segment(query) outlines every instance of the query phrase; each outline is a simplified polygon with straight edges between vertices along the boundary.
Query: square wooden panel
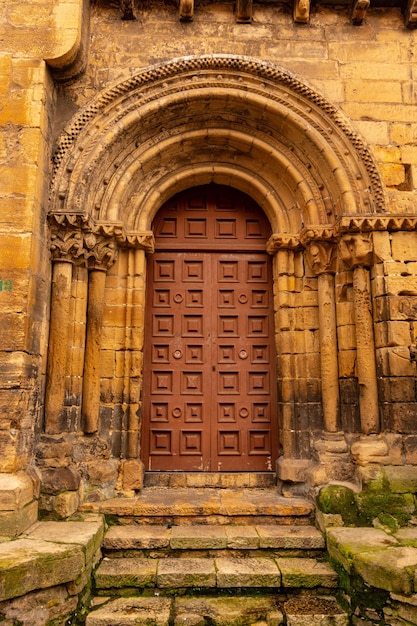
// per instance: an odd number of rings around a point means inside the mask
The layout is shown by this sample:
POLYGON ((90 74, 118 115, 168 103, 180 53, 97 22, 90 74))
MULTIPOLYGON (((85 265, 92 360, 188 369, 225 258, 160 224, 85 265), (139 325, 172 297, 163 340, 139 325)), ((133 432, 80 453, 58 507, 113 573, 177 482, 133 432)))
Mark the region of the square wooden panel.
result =
POLYGON ((198 430, 190 431, 182 430, 180 434, 180 454, 185 455, 195 455, 202 456, 202 431, 196 431, 198 430))
POLYGON ((160 455, 163 456, 172 454, 172 434, 170 430, 156 430, 152 429, 150 432, 150 454, 156 456, 160 455))
POLYGON ((221 315, 218 319, 218 337, 239 337, 238 329, 239 331, 239 321, 238 316, 225 316, 221 315))
POLYGON ((268 292, 265 290, 253 290, 251 293, 251 308, 268 308, 269 304, 268 292))
POLYGON ((152 403, 151 408, 151 422, 168 422, 168 403, 163 403, 157 402, 159 403, 152 403))
POLYGON ((154 260, 154 276, 153 278, 154 282, 171 282, 175 280, 175 260, 154 260))
POLYGON ((203 345, 187 345, 185 353, 185 362, 188 364, 194 363, 201 364, 203 363, 203 345))
POLYGON ((218 293, 218 307, 221 308, 235 308, 235 294, 234 290, 219 290, 218 293))
POLYGON ((256 238, 263 237, 262 227, 259 221, 260 220, 252 219, 246 219, 246 232, 245 234, 247 238, 256 238))
POLYGON ((203 337, 203 315, 184 315, 182 319, 182 337, 203 337))
POLYGON ((239 431, 226 431, 218 431, 218 456, 231 455, 236 456, 241 454, 240 433, 239 431))
POLYGON ((153 336, 169 336, 169 337, 173 336, 174 328, 174 316, 170 315, 154 315, 153 320, 153 336))
POLYGON ((156 289, 153 294, 153 304, 155 308, 168 307, 170 307, 170 290, 166 290, 156 289))
POLYGON ((198 372, 193 371, 191 372, 181 372, 181 395, 202 395, 203 391, 203 372, 198 372))
POLYGON ((271 455, 271 445, 270 430, 254 430, 248 432, 249 438, 249 455, 271 455))
POLYGON ((218 345, 218 363, 236 363, 236 349, 235 345, 218 345))
POLYGON ((238 277, 238 261, 218 261, 218 282, 238 282, 239 278, 238 277))
POLYGON ((270 385, 269 380, 269 374, 268 370, 263 372, 248 372, 248 394, 254 395, 255 394, 269 394, 270 385))
POLYGON ((233 395, 238 394, 240 389, 239 380, 239 372, 219 371, 218 374, 218 393, 223 395, 228 394, 233 395))
POLYGON ((266 283, 268 280, 268 266, 266 261, 248 261, 247 266, 247 283, 256 282, 266 283))
POLYGON ((225 238, 236 239, 236 228, 237 228, 235 219, 216 219, 215 226, 215 238, 225 238))
POLYGON ((247 337, 268 337, 268 318, 265 316, 248 316, 248 328, 247 337))
POLYGON ((252 404, 252 422, 257 423, 270 423, 270 409, 269 402, 257 402, 252 404))
POLYGON ((167 217, 162 220, 159 226, 158 232, 158 236, 167 237, 177 237, 177 217, 167 217))
POLYGON ((183 260, 183 282, 202 282, 204 279, 204 265, 203 260, 183 260))
POLYGON ((199 219, 187 218, 185 222, 185 237, 207 238, 207 223, 206 219, 201 218, 199 219))
POLYGON ((203 292, 202 290, 188 290, 187 289, 185 301, 186 299, 186 307, 190 308, 191 307, 201 307, 204 305, 203 292))
POLYGON ((251 345, 251 363, 269 363, 269 345, 265 344, 266 345, 251 345))
POLYGON ((225 403, 218 403, 218 423, 236 423, 236 407, 234 403, 227 402, 225 403))
POLYGON ((184 421, 187 423, 203 423, 203 405, 198 403, 186 403, 185 408, 185 417, 184 421))
POLYGON ((160 344, 154 344, 152 347, 152 363, 169 363, 169 345, 160 344))
POLYGON ((167 395, 165 394, 172 395, 173 391, 173 371, 152 371, 151 392, 152 394, 167 395))

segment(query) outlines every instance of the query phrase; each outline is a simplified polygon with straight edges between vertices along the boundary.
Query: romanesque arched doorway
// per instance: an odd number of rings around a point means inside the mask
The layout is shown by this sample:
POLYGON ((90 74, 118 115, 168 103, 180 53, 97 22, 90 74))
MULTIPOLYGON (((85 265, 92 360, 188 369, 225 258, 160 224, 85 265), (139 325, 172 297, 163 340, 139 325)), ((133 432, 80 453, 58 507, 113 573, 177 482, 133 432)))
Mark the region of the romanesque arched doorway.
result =
POLYGON ((213 184, 191 189, 176 195, 161 208, 154 221, 155 253, 149 257, 145 334, 142 445, 145 469, 152 470, 225 471, 273 471, 278 448, 277 433, 276 368, 274 337, 271 258, 264 249, 270 234, 270 225, 262 211, 247 195, 227 187, 213 184))

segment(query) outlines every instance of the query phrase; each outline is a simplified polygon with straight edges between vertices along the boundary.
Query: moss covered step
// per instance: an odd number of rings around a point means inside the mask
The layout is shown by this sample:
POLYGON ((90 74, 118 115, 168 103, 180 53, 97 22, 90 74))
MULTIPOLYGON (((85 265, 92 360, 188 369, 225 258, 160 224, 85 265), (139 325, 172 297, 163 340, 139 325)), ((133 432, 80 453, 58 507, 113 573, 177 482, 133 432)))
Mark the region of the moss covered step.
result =
POLYGON ((152 624, 156 626, 177 626, 210 624, 214 626, 251 626, 255 624, 273 626, 333 626, 346 626, 350 623, 347 614, 342 611, 333 597, 309 597, 303 596, 295 597, 286 602, 278 603, 275 597, 247 596, 229 597, 177 597, 173 598, 161 597, 137 597, 113 599, 93 608, 87 618, 86 626, 142 626, 152 624))
POLYGON ((99 594, 120 592, 120 590, 154 588, 165 590, 173 590, 187 588, 302 588, 336 588, 338 583, 337 573, 327 564, 311 558, 268 558, 264 557, 232 558, 227 557, 209 558, 150 558, 132 557, 120 559, 104 558, 95 574, 95 585, 99 594))
POLYGON ((123 526, 114 526, 109 529, 105 537, 103 547, 106 553, 111 553, 119 551, 133 551, 162 550, 166 552, 173 550, 242 550, 273 549, 277 551, 308 551, 315 552, 323 550, 325 546, 323 535, 315 528, 311 526, 275 525, 261 525, 257 526, 247 525, 194 525, 169 527, 165 525, 147 525, 141 526, 132 524, 123 526))

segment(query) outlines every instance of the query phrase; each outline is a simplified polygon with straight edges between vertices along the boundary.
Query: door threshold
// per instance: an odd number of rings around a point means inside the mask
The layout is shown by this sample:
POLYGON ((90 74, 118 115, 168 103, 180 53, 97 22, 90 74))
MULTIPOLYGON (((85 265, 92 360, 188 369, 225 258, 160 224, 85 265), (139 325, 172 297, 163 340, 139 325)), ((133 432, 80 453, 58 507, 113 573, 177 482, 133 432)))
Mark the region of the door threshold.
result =
POLYGON ((276 474, 273 472, 200 472, 178 471, 146 471, 144 478, 144 487, 200 488, 270 488, 276 486, 276 474))

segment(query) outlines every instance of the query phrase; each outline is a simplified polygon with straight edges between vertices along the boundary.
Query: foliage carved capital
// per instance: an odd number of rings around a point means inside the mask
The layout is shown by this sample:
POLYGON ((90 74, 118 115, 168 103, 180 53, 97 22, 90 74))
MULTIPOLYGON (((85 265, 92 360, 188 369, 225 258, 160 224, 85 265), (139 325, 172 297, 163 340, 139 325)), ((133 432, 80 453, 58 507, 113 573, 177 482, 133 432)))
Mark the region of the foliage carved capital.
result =
POLYGON ((314 241, 307 247, 307 255, 306 253, 307 260, 311 268, 316 275, 327 273, 333 274, 336 272, 337 250, 337 246, 334 242, 314 241))

